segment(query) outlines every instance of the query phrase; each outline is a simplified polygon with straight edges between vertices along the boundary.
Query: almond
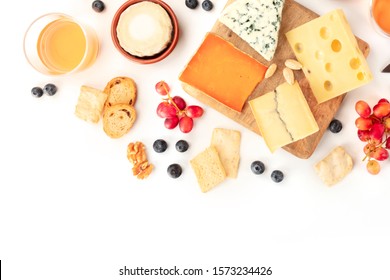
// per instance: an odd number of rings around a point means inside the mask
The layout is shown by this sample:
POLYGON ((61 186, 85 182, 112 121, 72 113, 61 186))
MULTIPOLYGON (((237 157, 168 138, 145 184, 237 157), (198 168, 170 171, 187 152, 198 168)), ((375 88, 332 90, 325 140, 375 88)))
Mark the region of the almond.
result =
POLYGON ((270 65, 265 73, 265 79, 269 78, 274 75, 275 72, 277 68, 277 65, 274 63, 270 65))
POLYGON ((295 80, 293 71, 289 68, 285 67, 283 70, 283 75, 286 81, 291 85, 293 85, 295 80))
POLYGON ((292 59, 287 59, 285 62, 285 66, 292 70, 301 70, 302 68, 302 64, 296 60, 292 59))

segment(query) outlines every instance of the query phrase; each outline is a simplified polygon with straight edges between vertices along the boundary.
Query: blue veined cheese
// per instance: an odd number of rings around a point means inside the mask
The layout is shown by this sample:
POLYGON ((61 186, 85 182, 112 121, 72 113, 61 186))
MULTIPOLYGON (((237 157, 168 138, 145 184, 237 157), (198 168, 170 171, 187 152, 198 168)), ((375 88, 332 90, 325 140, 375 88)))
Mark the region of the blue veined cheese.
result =
POLYGON ((268 61, 272 60, 278 44, 278 35, 282 18, 282 12, 285 0, 237 0, 226 7, 219 18, 219 21, 228 27, 245 41, 268 61))

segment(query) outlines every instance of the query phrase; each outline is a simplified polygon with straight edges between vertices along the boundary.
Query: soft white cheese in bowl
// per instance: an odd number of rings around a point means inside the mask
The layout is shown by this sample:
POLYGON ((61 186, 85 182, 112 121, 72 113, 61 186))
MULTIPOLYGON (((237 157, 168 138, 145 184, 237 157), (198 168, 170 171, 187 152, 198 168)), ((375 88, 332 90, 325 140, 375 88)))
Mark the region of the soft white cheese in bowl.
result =
POLYGON ((177 42, 178 36, 178 29, 177 20, 171 9, 162 1, 152 0, 154 1, 129 1, 129 5, 124 4, 118 11, 113 20, 112 33, 113 40, 115 45, 124 55, 133 60, 139 58, 138 62, 143 63, 150 63, 155 62, 163 58, 171 52, 177 42), (148 62, 148 58, 156 58, 156 61, 148 62), (159 55, 164 57, 159 59, 159 55))

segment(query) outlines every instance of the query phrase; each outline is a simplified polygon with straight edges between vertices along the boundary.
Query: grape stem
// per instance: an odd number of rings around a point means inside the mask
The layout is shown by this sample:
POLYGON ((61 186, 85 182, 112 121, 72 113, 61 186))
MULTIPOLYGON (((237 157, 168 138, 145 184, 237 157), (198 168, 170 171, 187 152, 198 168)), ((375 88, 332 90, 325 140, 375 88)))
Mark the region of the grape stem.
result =
MULTIPOLYGON (((369 151, 370 153, 375 151, 378 148, 382 147, 384 144, 385 146, 385 144, 387 140, 390 136, 390 135, 387 134, 387 131, 384 138, 384 141, 380 143, 379 144, 374 146, 374 149, 370 149, 369 151)), ((366 154, 362 161, 365 161, 367 158, 367 156, 369 161, 372 158, 367 155, 369 154, 366 154)))
POLYGON ((184 112, 184 111, 179 109, 179 108, 175 102, 173 100, 171 96, 169 91, 166 86, 164 82, 163 85, 164 89, 167 93, 168 98, 163 100, 168 100, 172 105, 173 103, 173 105, 179 113, 181 116, 184 112))

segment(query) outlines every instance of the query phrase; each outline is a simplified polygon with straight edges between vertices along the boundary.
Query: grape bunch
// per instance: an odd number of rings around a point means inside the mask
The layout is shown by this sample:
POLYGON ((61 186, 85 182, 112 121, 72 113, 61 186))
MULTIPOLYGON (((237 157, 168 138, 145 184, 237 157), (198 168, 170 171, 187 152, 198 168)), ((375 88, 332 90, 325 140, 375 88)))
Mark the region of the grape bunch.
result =
POLYGON ((158 106, 156 111, 158 116, 165 119, 164 124, 167 129, 173 129, 178 126, 183 133, 188 133, 192 130, 194 122, 193 119, 198 118, 202 116, 204 111, 200 106, 194 105, 187 106, 186 102, 179 96, 175 96, 171 97, 170 92, 170 88, 168 84, 164 81, 159 81, 155 86, 156 92, 165 97, 161 103, 160 102, 158 106))
POLYGON ((380 166, 379 161, 383 161, 389 159, 390 139, 390 102, 386 99, 380 99, 376 105, 371 108, 365 101, 359 100, 355 105, 355 109, 359 116, 356 120, 355 124, 358 130, 357 134, 360 140, 367 143, 365 144, 364 149, 365 156, 363 160, 368 160, 366 167, 369 173, 376 175, 380 172, 380 166))

